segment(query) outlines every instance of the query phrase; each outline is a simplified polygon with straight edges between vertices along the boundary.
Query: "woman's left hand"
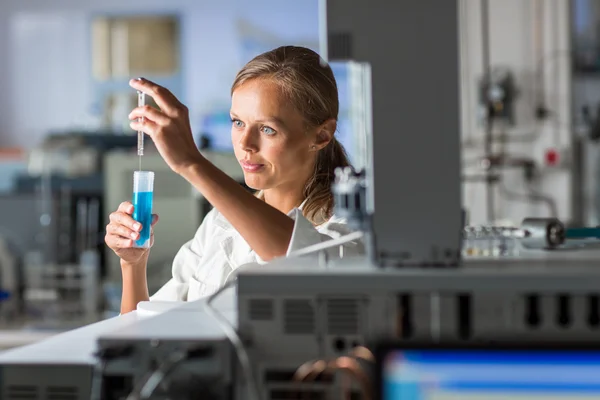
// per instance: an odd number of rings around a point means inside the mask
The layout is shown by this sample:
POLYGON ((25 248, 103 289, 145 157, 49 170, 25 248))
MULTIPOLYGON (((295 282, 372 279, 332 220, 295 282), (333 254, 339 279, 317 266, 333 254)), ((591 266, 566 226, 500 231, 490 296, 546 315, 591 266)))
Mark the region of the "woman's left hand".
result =
POLYGON ((190 125, 188 109, 167 89, 143 78, 130 80, 130 86, 152 97, 161 110, 158 110, 148 105, 134 109, 129 116, 131 128, 137 131, 142 131, 150 136, 162 157, 173 171, 179 174, 187 167, 196 163, 202 157, 194 141, 190 125))

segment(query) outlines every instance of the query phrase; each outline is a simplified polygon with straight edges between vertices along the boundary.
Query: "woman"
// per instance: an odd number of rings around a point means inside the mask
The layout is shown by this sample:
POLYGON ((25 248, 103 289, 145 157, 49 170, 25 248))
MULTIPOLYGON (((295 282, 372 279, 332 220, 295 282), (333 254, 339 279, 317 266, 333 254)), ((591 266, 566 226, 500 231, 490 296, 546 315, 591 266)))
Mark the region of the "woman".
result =
MULTIPOLYGON (((183 245, 173 261, 173 278, 153 296, 152 300, 193 300, 213 293, 226 282, 230 273, 241 265, 253 262, 263 263, 293 251, 349 232, 343 221, 332 217, 333 201, 331 191, 335 168, 349 165, 344 149, 334 136, 339 108, 337 85, 331 69, 316 53, 307 48, 287 46, 259 55, 242 68, 232 85, 231 134, 235 154, 243 170, 246 184, 259 192, 254 196, 205 159, 197 149, 192 136, 187 109, 168 90, 144 79, 130 81, 131 86, 153 97, 160 110, 146 106, 134 109, 130 115, 132 129, 143 131, 151 137, 160 153, 171 169, 189 181, 215 207, 206 217, 192 240, 183 245)), ((141 225, 132 219, 133 205, 125 201, 110 217, 105 242, 120 257, 123 278, 122 313, 134 310, 139 302, 149 299, 146 277, 146 266, 150 250, 132 247, 141 229, 141 225)), ((362 251, 360 243, 349 243, 344 254, 362 251)), ((153 226, 159 218, 154 216, 153 226)))

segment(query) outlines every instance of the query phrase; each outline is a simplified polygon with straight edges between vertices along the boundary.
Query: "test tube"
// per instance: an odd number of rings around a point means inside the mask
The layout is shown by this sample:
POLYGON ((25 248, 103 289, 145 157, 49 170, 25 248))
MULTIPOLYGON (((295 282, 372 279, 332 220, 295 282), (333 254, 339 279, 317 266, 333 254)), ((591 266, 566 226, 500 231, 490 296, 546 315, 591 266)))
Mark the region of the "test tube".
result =
POLYGON ((154 176, 154 172, 150 171, 134 171, 133 198, 133 203, 134 207, 133 218, 143 226, 139 237, 135 242, 134 247, 143 248, 150 248, 150 236, 152 216, 153 190, 154 176))

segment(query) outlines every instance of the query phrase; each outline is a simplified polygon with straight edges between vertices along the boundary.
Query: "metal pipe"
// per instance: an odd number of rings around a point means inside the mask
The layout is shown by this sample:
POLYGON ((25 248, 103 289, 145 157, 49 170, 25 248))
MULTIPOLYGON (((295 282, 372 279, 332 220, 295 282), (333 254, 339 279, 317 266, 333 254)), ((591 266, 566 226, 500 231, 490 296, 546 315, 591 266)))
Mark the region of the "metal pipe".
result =
MULTIPOLYGON (((486 78, 491 81, 491 73, 492 73, 490 49, 489 4, 489 0, 481 0, 481 28, 482 32, 481 36, 482 40, 482 59, 484 80, 486 78)), ((487 218, 488 222, 495 222, 495 206, 494 191, 489 179, 486 179, 486 204, 487 218)), ((484 155, 486 158, 491 156, 493 143, 493 122, 491 116, 487 115, 485 120, 486 126, 484 142, 484 155)), ((490 172, 488 170, 485 174, 489 177, 490 172)))
MULTIPOLYGON (((554 64, 552 81, 554 86, 554 113, 558 115, 560 107, 560 83, 561 62, 555 62, 554 64)), ((559 10, 562 0, 557 0, 551 10, 554 18, 553 25, 554 23, 552 41, 554 45, 560 47, 559 43, 560 41, 560 33, 559 31, 561 14, 559 10)), ((556 147, 560 146, 561 142, 560 133, 561 133, 560 124, 557 117, 552 120, 553 139, 554 143, 552 144, 556 147)))
MULTIPOLYGON (((536 0, 534 7, 534 52, 533 52, 536 58, 535 62, 538 63, 534 66, 538 68, 540 62, 543 58, 545 42, 545 32, 544 18, 545 14, 544 3, 548 0, 536 0)), ((547 107, 547 101, 545 92, 545 88, 543 70, 542 73, 537 75, 536 83, 537 87, 534 92, 536 95, 534 101, 537 100, 535 106, 542 106, 547 107)))

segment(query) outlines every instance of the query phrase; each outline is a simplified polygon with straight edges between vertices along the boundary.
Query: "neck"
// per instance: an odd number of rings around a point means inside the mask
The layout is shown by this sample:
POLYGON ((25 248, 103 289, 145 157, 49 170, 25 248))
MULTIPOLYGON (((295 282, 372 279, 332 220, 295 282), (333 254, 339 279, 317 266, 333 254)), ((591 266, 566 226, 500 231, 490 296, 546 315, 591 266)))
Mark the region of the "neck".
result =
POLYGON ((303 195, 303 189, 290 191, 291 190, 284 190, 277 188, 271 188, 273 189, 268 189, 263 192, 265 202, 283 213, 287 214, 293 209, 301 205, 302 201, 304 200, 303 195))

